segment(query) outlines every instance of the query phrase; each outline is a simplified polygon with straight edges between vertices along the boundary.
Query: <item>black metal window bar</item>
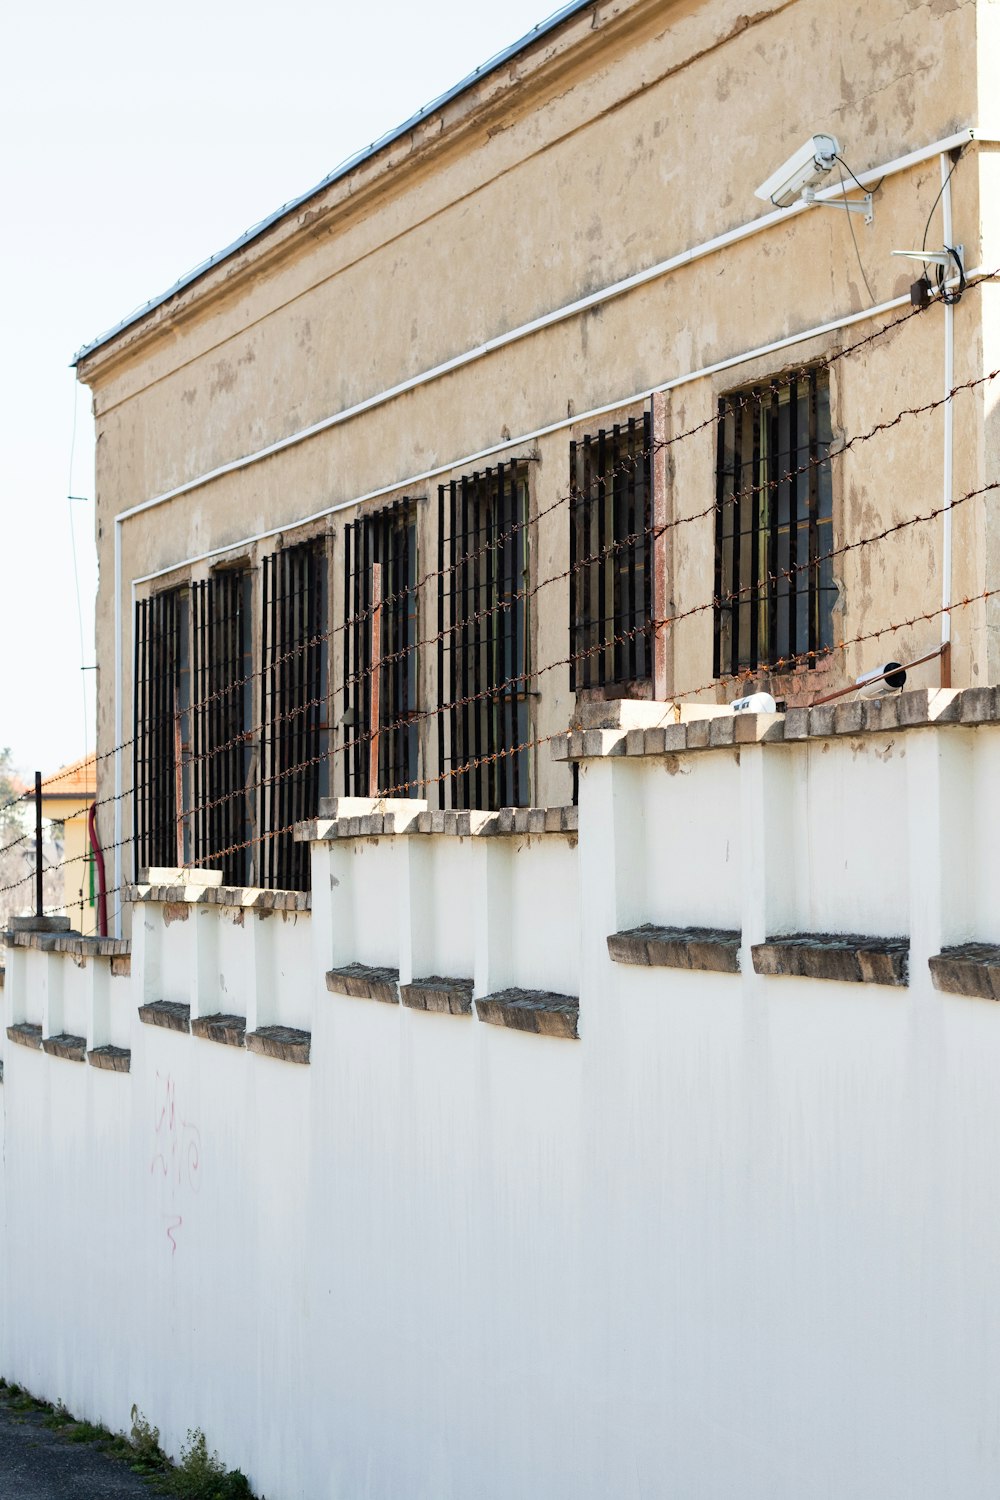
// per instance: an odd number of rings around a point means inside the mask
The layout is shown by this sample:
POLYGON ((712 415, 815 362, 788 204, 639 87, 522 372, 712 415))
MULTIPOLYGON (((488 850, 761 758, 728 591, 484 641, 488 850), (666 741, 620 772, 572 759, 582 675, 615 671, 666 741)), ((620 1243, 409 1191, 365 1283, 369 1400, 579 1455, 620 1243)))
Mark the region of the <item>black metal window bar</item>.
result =
POLYGON ((714 643, 715 675, 786 665, 813 666, 833 645, 833 608, 837 595, 832 566, 832 484, 830 464, 831 423, 828 371, 811 369, 785 381, 722 396, 719 403, 717 438, 714 643))
POLYGON ((252 814, 254 805, 253 762, 252 582, 248 570, 221 571, 191 588, 193 700, 192 710, 193 832, 195 862, 222 871, 225 885, 252 884, 252 814))
POLYGON ((190 858, 190 833, 184 817, 190 806, 188 767, 190 679, 188 645, 188 592, 174 589, 135 602, 134 665, 133 808, 134 868, 136 876, 152 867, 171 867, 185 864, 190 858))
POLYGON ((416 527, 416 501, 408 499, 359 518, 345 529, 345 672, 343 725, 345 732, 345 788, 348 795, 365 796, 390 793, 395 796, 418 796, 418 787, 416 527), (374 605, 374 568, 380 569, 381 606, 379 610, 378 786, 370 786, 372 680, 374 605))
POLYGON ((652 534, 651 413, 570 444, 570 586, 571 690, 633 683, 652 676, 651 583, 652 534))
POLYGON ((440 806, 460 809, 526 805, 529 800, 529 764, 526 746, 529 730, 527 581, 528 577, 528 481, 525 461, 474 474, 439 487, 438 565, 438 643, 440 806))
POLYGON ((307 542, 285 548, 264 559, 262 577, 262 737, 260 763, 259 832, 256 844, 259 885, 271 888, 307 890, 310 882, 309 845, 293 840, 293 824, 314 817, 326 786, 327 715, 326 706, 327 646, 325 636, 327 593, 325 554, 321 543, 307 542))

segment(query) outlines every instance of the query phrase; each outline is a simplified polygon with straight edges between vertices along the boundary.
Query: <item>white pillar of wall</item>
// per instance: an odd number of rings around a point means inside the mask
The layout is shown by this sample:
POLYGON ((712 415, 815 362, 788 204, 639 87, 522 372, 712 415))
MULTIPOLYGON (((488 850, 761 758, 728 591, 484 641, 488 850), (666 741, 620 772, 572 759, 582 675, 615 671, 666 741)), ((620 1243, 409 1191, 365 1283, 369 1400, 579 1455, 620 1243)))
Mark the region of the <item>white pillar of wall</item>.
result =
POLYGON ((754 973, 750 948, 768 937, 796 930, 801 925, 795 887, 796 870, 791 841, 795 836, 796 800, 794 796, 794 780, 806 773, 806 746, 784 748, 774 745, 747 744, 740 747, 740 827, 734 831, 734 841, 739 851, 741 884, 741 970, 746 976, 754 973))
POLYGON ((191 1019, 218 1013, 222 1007, 219 977, 219 912, 215 906, 193 904, 190 908, 188 960, 188 989, 191 1019))
POLYGON ((969 882, 972 874, 973 818, 972 731, 953 728, 942 730, 930 727, 908 731, 906 742, 907 811, 910 964, 911 986, 918 977, 926 979, 928 959, 946 947, 975 937, 971 927, 973 904, 969 898, 969 882))
POLYGON ((42 952, 33 955, 37 975, 36 982, 41 990, 42 1006, 42 1034, 44 1038, 61 1035, 64 1029, 64 989, 66 964, 71 960, 42 952))
POLYGON ((27 1021, 28 979, 26 961, 27 955, 23 949, 7 949, 5 960, 4 1008, 6 1015, 6 1025, 16 1025, 27 1021))
POLYGON ((136 1008, 162 998, 162 972, 161 949, 164 928, 159 908, 137 902, 133 909, 131 946, 132 980, 135 987, 136 1008))
POLYGON ((250 935, 253 971, 246 998, 246 1028, 248 1032, 258 1031, 261 1027, 277 1024, 280 1018, 277 968, 275 948, 276 936, 276 919, 273 913, 248 913, 244 920, 251 925, 250 935))
POLYGON ((110 960, 94 958, 88 961, 87 970, 88 974, 87 1043, 88 1050, 108 1044, 111 1039, 110 960))
POLYGON ((513 940, 511 902, 512 856, 511 840, 505 837, 486 837, 473 840, 474 922, 475 932, 474 995, 478 998, 509 988, 513 983, 514 968, 512 946, 513 940))
POLYGON ((397 861, 399 901, 399 978, 401 984, 410 984, 414 979, 430 977, 433 971, 433 854, 431 837, 415 834, 402 836, 395 841, 395 857, 397 861))

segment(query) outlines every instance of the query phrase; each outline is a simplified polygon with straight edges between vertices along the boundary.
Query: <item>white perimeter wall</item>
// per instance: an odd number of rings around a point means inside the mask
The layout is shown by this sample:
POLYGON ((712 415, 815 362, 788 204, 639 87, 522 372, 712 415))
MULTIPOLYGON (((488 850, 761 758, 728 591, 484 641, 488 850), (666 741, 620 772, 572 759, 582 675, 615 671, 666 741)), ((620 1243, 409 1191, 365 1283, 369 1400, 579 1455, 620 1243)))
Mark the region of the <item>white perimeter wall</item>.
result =
POLYGON ((314 913, 233 921, 209 907, 165 925, 163 907, 142 906, 131 979, 108 978, 103 963, 8 949, 4 1020, 45 1020, 60 994, 68 1025, 108 1004, 111 1030, 132 1048, 130 1075, 101 1072, 5 1042, 0 1187, 0 1373, 86 1416, 125 1429, 135 1402, 175 1453, 194 1425, 271 1500, 995 1500, 1000 1478, 1000 1006, 934 991, 925 960, 947 942, 1000 939, 1000 729, 945 728, 669 757, 591 761, 581 768, 580 840, 403 838, 314 845, 314 913), (356 960, 473 978, 480 995, 510 982, 580 994, 580 1041, 559 1040, 327 993, 324 970, 356 960), (756 976, 747 946, 770 933, 809 928, 911 936, 909 990, 756 976), (312 1029, 312 1064, 298 1067, 138 1023, 136 1006, 161 997, 312 1029), (606 934, 645 921, 743 927, 743 973, 738 976, 612 965, 606 934))

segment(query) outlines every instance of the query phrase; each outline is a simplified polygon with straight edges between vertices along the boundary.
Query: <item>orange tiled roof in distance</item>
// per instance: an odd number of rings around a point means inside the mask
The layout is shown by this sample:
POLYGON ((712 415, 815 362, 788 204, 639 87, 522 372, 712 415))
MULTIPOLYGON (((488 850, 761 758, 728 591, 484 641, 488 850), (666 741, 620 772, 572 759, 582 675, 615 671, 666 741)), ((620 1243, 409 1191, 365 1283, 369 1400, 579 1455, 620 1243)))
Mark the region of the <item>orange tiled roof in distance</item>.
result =
MULTIPOLYGON (((83 799, 92 798, 96 795, 96 754, 94 753, 64 767, 42 780, 42 796, 48 798, 61 798, 78 801, 83 799)), ((33 796, 33 788, 29 787, 24 796, 33 796)))

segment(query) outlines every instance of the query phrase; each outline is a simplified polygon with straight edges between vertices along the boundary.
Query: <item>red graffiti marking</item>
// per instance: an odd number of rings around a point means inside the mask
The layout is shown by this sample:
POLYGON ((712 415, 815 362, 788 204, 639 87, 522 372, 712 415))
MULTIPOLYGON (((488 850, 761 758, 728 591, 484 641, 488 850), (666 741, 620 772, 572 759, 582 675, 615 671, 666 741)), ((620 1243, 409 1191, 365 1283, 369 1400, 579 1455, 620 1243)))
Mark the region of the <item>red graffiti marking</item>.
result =
POLYGON ((176 1234, 183 1224, 183 1217, 178 1211, 184 1191, 198 1193, 200 1189, 201 1139, 198 1127, 180 1116, 177 1106, 175 1082, 171 1076, 157 1073, 153 1115, 154 1123, 154 1150, 149 1163, 149 1174, 162 1182, 161 1205, 170 1211, 162 1214, 167 1223, 166 1234, 173 1256, 178 1248, 176 1234))
POLYGON ((176 1241, 174 1237, 175 1233, 183 1224, 183 1217, 179 1215, 170 1220, 166 1229, 166 1235, 170 1242, 172 1255, 176 1253, 177 1247, 176 1241))

